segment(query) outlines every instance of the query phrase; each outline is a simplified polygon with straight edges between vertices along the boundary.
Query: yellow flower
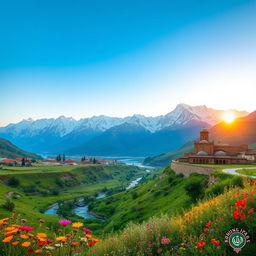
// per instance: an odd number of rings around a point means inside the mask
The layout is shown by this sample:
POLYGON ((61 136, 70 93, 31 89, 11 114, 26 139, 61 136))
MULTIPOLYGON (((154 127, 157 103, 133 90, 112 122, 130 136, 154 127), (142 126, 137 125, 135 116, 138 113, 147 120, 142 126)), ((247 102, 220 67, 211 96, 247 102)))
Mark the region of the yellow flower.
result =
POLYGON ((84 224, 80 222, 76 222, 72 224, 72 227, 75 228, 79 228, 83 226, 84 224))
POLYGON ((59 236, 61 237, 57 237, 56 240, 59 241, 66 241, 68 239, 64 236, 59 236))
POLYGON ((5 243, 12 241, 11 240, 13 239, 13 236, 10 236, 6 237, 6 238, 1 241, 5 243))
POLYGON ((31 242, 25 242, 21 244, 23 247, 29 247, 31 244, 31 242))
POLYGON ((24 239, 28 239, 30 237, 28 236, 23 234, 19 236, 24 239))

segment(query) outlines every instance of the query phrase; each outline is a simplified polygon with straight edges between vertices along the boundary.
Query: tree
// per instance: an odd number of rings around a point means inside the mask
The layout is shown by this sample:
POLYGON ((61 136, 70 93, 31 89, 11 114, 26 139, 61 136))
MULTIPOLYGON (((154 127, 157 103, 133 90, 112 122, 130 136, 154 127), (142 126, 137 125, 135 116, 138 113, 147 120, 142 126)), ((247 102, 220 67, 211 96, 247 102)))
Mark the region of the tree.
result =
POLYGON ((60 154, 56 156, 56 161, 60 162, 61 160, 61 155, 60 154))
POLYGON ((65 162, 65 154, 63 154, 62 159, 63 162, 65 162))
POLYGON ((24 166, 25 166, 26 162, 25 158, 22 158, 22 161, 21 165, 24 166))
POLYGON ((95 158, 93 158, 93 164, 96 164, 97 162, 95 158))

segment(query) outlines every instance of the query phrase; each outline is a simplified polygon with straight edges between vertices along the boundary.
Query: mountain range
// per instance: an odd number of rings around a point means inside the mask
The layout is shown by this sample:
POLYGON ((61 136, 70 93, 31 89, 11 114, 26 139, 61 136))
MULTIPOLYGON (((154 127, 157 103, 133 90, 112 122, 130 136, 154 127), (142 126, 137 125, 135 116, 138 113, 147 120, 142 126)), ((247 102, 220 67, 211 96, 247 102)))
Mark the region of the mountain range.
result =
MULTIPOLYGON (((249 144, 250 148, 256 150, 256 111, 255 111, 244 117, 237 118, 230 124, 223 122, 221 122, 209 129, 210 139, 215 141, 215 143, 226 143, 232 145, 249 144)), ((193 152, 194 148, 193 140, 185 144, 181 147, 173 151, 165 153, 155 156, 147 157, 144 161, 144 165, 159 166, 165 166, 169 164, 172 160, 182 155, 187 152, 193 152)))
MULTIPOLYGON (((104 116, 104 115, 76 120, 70 117, 61 116, 57 118, 49 118, 34 120, 30 119, 24 120, 15 124, 10 124, 5 127, 0 127, 0 137, 7 139, 26 150, 38 153, 49 153, 53 154, 58 153, 63 153, 75 155, 121 156, 144 156, 157 154, 175 149, 179 147, 189 140, 195 138, 202 127, 210 127, 220 122, 225 111, 212 109, 205 106, 191 106, 184 104, 178 104, 174 110, 164 115, 153 117, 148 117, 141 115, 135 115, 123 118, 104 116)), ((232 110, 236 116, 244 116, 248 114, 247 112, 232 110)))

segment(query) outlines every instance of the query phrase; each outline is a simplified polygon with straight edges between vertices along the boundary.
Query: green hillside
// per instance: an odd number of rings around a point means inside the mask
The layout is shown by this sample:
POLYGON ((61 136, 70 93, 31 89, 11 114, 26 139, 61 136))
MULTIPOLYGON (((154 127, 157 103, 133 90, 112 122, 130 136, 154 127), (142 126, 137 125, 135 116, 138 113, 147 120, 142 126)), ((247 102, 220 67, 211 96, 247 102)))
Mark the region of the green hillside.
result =
POLYGON ((187 152, 192 152, 193 150, 193 142, 188 142, 180 148, 174 151, 168 152, 169 153, 164 153, 159 155, 145 158, 144 162, 143 163, 144 165, 148 165, 152 166, 161 167, 166 166, 172 162, 170 161, 182 155, 187 152))
POLYGON ((36 159, 43 159, 39 155, 25 151, 17 147, 10 142, 10 141, 0 138, 0 157, 11 158, 16 158, 20 157, 36 159))

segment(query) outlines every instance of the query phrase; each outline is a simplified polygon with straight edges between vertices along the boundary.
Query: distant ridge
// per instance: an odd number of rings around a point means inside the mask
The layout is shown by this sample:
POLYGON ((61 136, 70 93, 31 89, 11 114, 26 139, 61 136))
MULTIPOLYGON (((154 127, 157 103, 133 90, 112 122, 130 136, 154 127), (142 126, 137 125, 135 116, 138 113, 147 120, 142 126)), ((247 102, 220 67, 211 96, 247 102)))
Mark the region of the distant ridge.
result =
POLYGON ((38 155, 33 153, 27 152, 17 147, 10 142, 10 141, 0 138, 0 157, 5 158, 16 158, 20 157, 36 159, 43 159, 38 155))

